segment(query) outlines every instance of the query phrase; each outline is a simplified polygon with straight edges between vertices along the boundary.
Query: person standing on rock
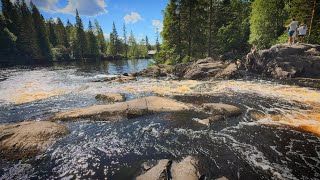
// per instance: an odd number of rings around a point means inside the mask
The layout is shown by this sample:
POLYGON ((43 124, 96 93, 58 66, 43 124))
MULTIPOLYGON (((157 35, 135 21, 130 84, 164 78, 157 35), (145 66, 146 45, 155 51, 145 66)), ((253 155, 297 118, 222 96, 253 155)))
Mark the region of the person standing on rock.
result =
POLYGON ((289 26, 289 30, 288 35, 289 33, 289 38, 288 43, 291 44, 295 43, 295 39, 294 35, 297 30, 298 26, 298 21, 296 21, 293 17, 292 21, 289 26))
POLYGON ((298 28, 299 35, 298 33, 299 40, 302 44, 304 41, 305 36, 307 32, 307 26, 304 24, 298 28))

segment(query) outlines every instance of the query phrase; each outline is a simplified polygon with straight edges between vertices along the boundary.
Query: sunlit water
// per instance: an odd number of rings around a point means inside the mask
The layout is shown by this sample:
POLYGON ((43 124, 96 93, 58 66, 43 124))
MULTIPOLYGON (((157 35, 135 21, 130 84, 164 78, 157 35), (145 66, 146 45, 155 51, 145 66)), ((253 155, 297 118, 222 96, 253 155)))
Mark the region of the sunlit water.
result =
POLYGON ((97 93, 116 92, 124 93, 128 100, 156 94, 169 97, 198 106, 205 102, 222 102, 239 106, 245 112, 239 117, 215 122, 209 127, 198 124, 194 119, 207 118, 207 114, 195 112, 165 113, 145 116, 133 119, 116 122, 94 122, 89 119, 81 119, 71 122, 64 122, 71 130, 70 134, 59 140, 44 153, 34 158, 12 162, 0 160, 0 179, 90 179, 132 179, 141 172, 143 162, 168 158, 177 160, 189 155, 199 157, 202 171, 206 173, 206 179, 213 179, 224 176, 230 179, 320 179, 320 173, 320 91, 313 89, 280 84, 276 82, 257 80, 242 80, 203 82, 193 81, 170 81, 142 78, 137 81, 120 84, 121 83, 93 82, 108 76, 139 71, 146 67, 150 61, 146 60, 131 61, 61 64, 55 66, 27 68, 13 68, 1 69, 0 81, 0 123, 20 122, 26 120, 45 120, 55 113, 69 109, 105 103, 94 98, 97 93))

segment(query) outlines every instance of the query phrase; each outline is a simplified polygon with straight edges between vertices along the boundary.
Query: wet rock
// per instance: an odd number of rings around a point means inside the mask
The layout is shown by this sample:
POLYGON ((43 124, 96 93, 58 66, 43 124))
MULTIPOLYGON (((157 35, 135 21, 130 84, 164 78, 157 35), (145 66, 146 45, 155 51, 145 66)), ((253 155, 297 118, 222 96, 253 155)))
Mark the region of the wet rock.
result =
POLYGON ((205 58, 207 59, 202 59, 188 66, 183 76, 184 79, 199 80, 205 80, 213 77, 218 74, 221 70, 225 68, 226 66, 222 61, 211 59, 213 58, 205 58))
POLYGON ((0 125, 0 157, 12 160, 32 157, 46 150, 48 146, 49 146, 58 138, 62 137, 68 133, 68 129, 64 126, 53 122, 43 121, 29 121, 31 122, 26 122, 4 125, 0 125))
POLYGON ((129 74, 127 73, 123 73, 123 76, 129 76, 129 74))
POLYGON ((113 93, 107 93, 105 94, 98 94, 95 98, 100 100, 104 100, 112 102, 123 102, 125 101, 125 97, 121 94, 113 93))
POLYGON ((55 120, 68 120, 78 118, 90 118, 96 120, 111 121, 118 120, 124 118, 132 118, 144 115, 153 113, 166 112, 174 112, 188 110, 190 109, 190 106, 184 103, 178 102, 167 98, 152 96, 151 97, 147 97, 126 102, 122 102, 113 104, 105 105, 96 105, 88 107, 80 108, 72 110, 65 112, 58 113, 52 118, 55 120))
POLYGON ((136 180, 162 180, 169 179, 168 176, 167 169, 170 164, 170 160, 166 159, 162 160, 160 160, 157 165, 156 165, 150 169, 145 173, 137 177, 136 180))
POLYGON ((223 176, 223 177, 218 178, 215 180, 228 180, 228 178, 227 178, 223 176))
POLYGON ((199 180, 201 176, 199 169, 198 160, 193 157, 189 156, 185 158, 180 162, 175 161, 171 163, 171 161, 166 159, 164 160, 160 160, 158 164, 152 168, 136 178, 138 180, 160 180, 164 179, 185 180, 199 180))
POLYGON ((156 65, 149 67, 148 68, 144 70, 137 74, 140 76, 149 77, 163 77, 167 76, 171 74, 173 74, 174 70, 174 66, 169 65, 159 64, 160 65, 156 65))
POLYGON ((241 75, 238 71, 238 66, 236 63, 232 62, 225 62, 221 60, 217 60, 212 58, 204 58, 206 59, 201 59, 187 66, 185 69, 181 68, 179 69, 183 69, 183 72, 179 74, 181 75, 183 79, 200 80, 221 79, 229 79, 241 77, 241 75))
POLYGON ((214 114, 214 115, 218 115, 227 116, 229 117, 241 115, 242 113, 241 109, 235 106, 227 104, 217 103, 207 103, 202 105, 203 110, 208 111, 214 114))
POLYGON ((245 58, 244 66, 247 71, 253 72, 269 77, 282 79, 283 78, 306 77, 320 77, 320 45, 302 44, 298 44, 290 45, 284 44, 280 44, 272 47, 266 50, 262 50, 258 52, 252 52, 248 54, 245 58))
POLYGON ((188 156, 180 162, 173 162, 172 164, 171 171, 172 179, 179 180, 199 180, 201 176, 201 175, 198 168, 199 165, 197 164, 199 163, 197 159, 193 157, 189 156, 188 156))
POLYGON ((122 83, 130 81, 135 81, 137 80, 136 77, 129 75, 131 76, 126 76, 120 75, 122 76, 118 76, 104 79, 103 82, 107 82, 118 83, 122 83))
POLYGON ((236 63, 232 63, 230 64, 225 68, 221 71, 216 74, 214 78, 217 79, 226 79, 235 78, 240 76, 240 73, 238 71, 238 65, 236 63))
POLYGON ((195 121, 199 123, 204 125, 209 126, 214 122, 217 121, 224 120, 224 116, 218 115, 214 115, 216 116, 212 116, 208 118, 204 119, 195 119, 195 121))

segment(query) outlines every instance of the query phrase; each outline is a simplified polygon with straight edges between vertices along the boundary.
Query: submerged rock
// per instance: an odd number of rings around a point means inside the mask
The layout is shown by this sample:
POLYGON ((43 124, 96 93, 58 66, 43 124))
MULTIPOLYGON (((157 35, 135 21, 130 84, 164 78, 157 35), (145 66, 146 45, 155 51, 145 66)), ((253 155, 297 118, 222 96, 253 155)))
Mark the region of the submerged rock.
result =
POLYGON ((239 108, 235 106, 227 104, 217 103, 206 103, 202 105, 202 108, 206 111, 208 111, 214 114, 215 115, 219 115, 231 117, 233 116, 237 116, 242 114, 242 110, 239 108))
POLYGON ((66 120, 78 118, 90 118, 95 120, 112 121, 121 119, 125 117, 130 118, 144 115, 152 113, 167 112, 172 112, 188 110, 190 109, 190 106, 184 103, 175 101, 170 99, 161 97, 151 96, 152 97, 147 97, 130 101, 106 105, 96 105, 88 107, 80 108, 72 110, 65 112, 57 113, 52 119, 59 120, 66 120))
POLYGON ((43 121, 33 121, 29 122, 25 122, 5 125, 0 125, 0 157, 13 160, 17 159, 28 158, 36 155, 46 150, 48 146, 49 146, 58 138, 68 133, 68 129, 64 126, 53 122, 43 121))
POLYGON ((306 77, 320 77, 320 45, 302 44, 296 44, 290 45, 284 44, 280 44, 272 47, 266 50, 262 50, 258 52, 252 52, 247 55, 243 64, 247 71, 253 72, 270 77, 275 78, 283 78, 306 77))
POLYGON ((101 100, 105 100, 113 102, 121 102, 125 101, 125 97, 121 94, 113 93, 107 93, 105 94, 99 94, 94 98, 101 100))
POLYGON ((199 169, 198 160, 193 157, 189 156, 185 158, 180 162, 176 162, 178 161, 170 162, 172 161, 166 159, 164 160, 160 160, 159 163, 141 175, 136 178, 138 180, 163 180, 167 179, 182 180, 199 180, 201 176, 199 169))

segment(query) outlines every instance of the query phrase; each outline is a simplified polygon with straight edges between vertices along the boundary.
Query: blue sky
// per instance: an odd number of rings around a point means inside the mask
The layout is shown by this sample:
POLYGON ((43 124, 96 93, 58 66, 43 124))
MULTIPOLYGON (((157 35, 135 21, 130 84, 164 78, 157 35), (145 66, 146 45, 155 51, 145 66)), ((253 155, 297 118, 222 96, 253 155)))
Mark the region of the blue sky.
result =
MULTIPOLYGON (((112 29, 112 22, 115 22, 119 35, 123 36, 123 24, 126 23, 128 34, 132 30, 138 40, 147 35, 151 43, 154 43, 156 38, 156 29, 158 28, 160 32, 162 28, 163 13, 162 12, 165 8, 169 0, 32 0, 37 6, 46 19, 60 17, 65 24, 68 19, 73 23, 75 22, 75 9, 77 8, 85 26, 87 28, 89 20, 97 19, 102 27, 105 34, 109 34, 112 29)), ((28 3, 30 0, 26 0, 28 3)))

